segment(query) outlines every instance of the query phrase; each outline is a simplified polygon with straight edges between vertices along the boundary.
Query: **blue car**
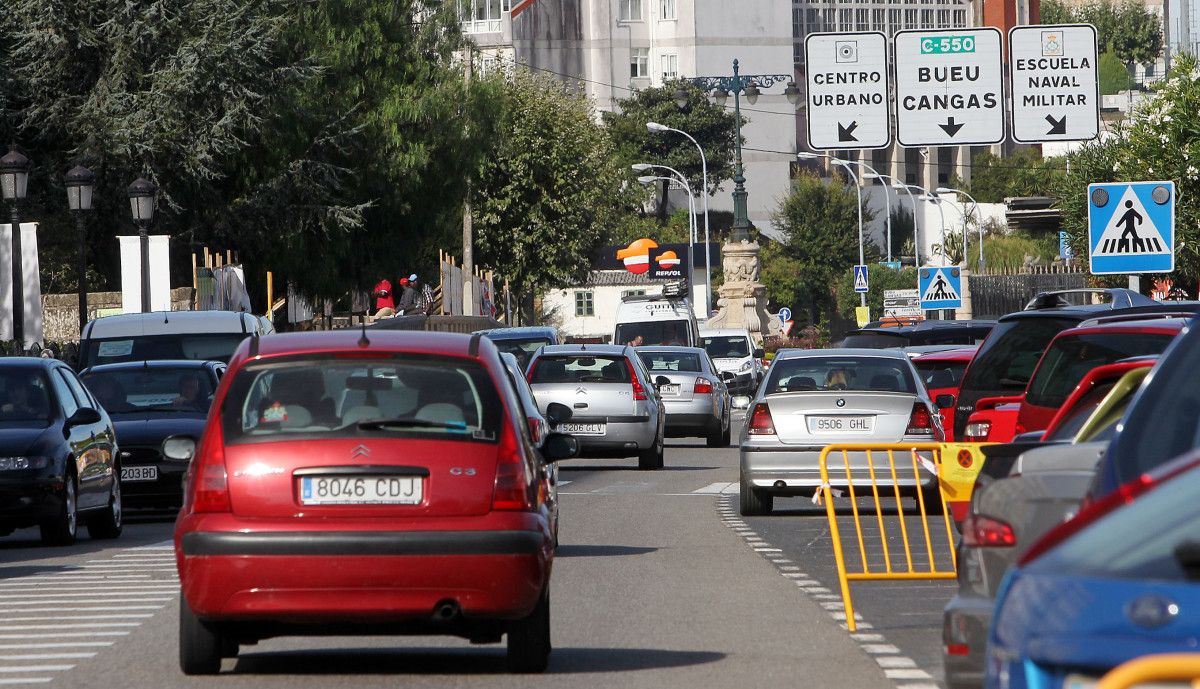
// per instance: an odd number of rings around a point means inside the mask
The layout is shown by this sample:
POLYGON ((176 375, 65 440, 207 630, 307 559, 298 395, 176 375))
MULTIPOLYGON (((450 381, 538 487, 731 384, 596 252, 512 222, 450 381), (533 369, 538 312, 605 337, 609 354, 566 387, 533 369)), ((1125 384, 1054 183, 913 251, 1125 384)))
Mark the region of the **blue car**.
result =
POLYGON ((985 686, 990 689, 1083 689, 1093 687, 1099 677, 1123 662, 1142 655, 1169 652, 1196 652, 1200 631, 1200 497, 1200 453, 1193 453, 1125 484, 1112 493, 1086 506, 1075 519, 1058 526, 1032 547, 1000 588, 988 644, 985 686))

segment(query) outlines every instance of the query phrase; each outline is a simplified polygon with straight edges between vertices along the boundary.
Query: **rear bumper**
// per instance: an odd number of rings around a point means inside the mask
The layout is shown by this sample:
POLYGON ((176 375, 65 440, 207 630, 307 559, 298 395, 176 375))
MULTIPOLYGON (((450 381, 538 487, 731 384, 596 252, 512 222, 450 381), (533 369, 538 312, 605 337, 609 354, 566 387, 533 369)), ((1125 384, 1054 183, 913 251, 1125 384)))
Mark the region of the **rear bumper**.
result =
MULTIPOLYGON (((574 435, 579 444, 581 455, 628 456, 653 446, 657 441, 657 427, 650 416, 644 417, 608 417, 604 420, 606 424, 604 435, 574 435)), ((580 419, 579 422, 586 422, 591 420, 580 419)))
POLYGON ((721 425, 721 418, 714 413, 711 402, 706 400, 703 404, 699 403, 691 404, 674 409, 668 403, 665 429, 667 435, 678 437, 692 434, 697 435, 704 435, 715 429, 719 429, 721 425))
POLYGON ((62 508, 62 496, 63 484, 61 478, 30 478, 26 480, 8 479, 0 482, 0 526, 8 526, 18 528, 35 525, 41 521, 56 516, 62 508))
MULTIPOLYGON (((122 481, 122 500, 130 507, 173 505, 181 504, 183 495, 182 486, 187 467, 187 463, 160 462, 151 464, 158 468, 158 479, 151 481, 122 481)), ((148 466, 145 464, 127 464, 122 467, 148 466)))
MULTIPOLYGON (((812 489, 821 486, 820 456, 824 446, 794 446, 741 444, 740 449, 741 483, 782 492, 811 493, 812 489)), ((871 487, 871 480, 865 453, 850 452, 848 456, 852 481, 848 481, 840 453, 831 456, 829 467, 829 484, 834 487, 853 485, 857 487, 871 487)), ((897 464, 897 479, 893 482, 890 468, 885 455, 872 455, 877 486, 924 487, 935 485, 936 478, 925 470, 920 471, 920 481, 915 480, 911 468, 897 464)))
POLYGON ((953 689, 983 686, 983 681, 987 636, 995 600, 963 596, 959 593, 946 606, 943 617, 943 656, 946 684, 953 689), (967 646, 967 655, 951 655, 946 652, 948 644, 967 646))

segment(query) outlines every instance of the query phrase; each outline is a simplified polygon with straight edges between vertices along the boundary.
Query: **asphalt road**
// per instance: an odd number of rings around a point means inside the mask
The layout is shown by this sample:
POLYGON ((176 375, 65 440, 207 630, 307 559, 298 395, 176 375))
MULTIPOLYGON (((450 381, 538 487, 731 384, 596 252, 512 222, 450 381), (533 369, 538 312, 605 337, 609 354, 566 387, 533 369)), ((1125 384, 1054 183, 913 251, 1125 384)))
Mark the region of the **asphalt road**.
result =
POLYGON ((664 472, 638 472, 633 461, 574 459, 561 468, 562 528, 552 587, 553 654, 546 676, 506 675, 502 646, 476 646, 446 638, 283 638, 243 648, 239 659, 226 661, 221 678, 185 679, 177 666, 178 585, 171 556, 169 515, 136 518, 117 542, 82 541, 70 548, 42 548, 31 529, 0 539, 0 685, 147 689, 196 686, 276 687, 459 687, 719 687, 763 685, 916 689, 934 686, 941 606, 949 596, 947 585, 858 585, 854 600, 868 627, 854 636, 845 631, 829 544, 825 516, 810 505, 804 511, 742 521, 736 514, 737 449, 711 450, 692 440, 670 443, 664 472))

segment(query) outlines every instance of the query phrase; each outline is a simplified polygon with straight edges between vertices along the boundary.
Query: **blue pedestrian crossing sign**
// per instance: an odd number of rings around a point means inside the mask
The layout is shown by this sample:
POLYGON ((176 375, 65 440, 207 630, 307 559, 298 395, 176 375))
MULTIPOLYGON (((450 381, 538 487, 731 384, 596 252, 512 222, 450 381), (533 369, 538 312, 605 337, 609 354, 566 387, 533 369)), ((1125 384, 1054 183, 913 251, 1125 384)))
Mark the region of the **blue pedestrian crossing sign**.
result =
POLYGON ((953 309, 961 307, 961 277, 960 268, 952 266, 942 267, 924 267, 919 270, 919 288, 921 308, 925 310, 940 309, 953 309))
POLYGON ((869 289, 868 267, 865 265, 855 265, 853 270, 854 276, 854 291, 857 293, 867 293, 869 289))
POLYGON ((1172 181, 1152 181, 1148 182, 1091 184, 1088 189, 1088 204, 1090 272, 1094 274, 1167 273, 1174 271, 1175 226, 1175 187, 1172 181))

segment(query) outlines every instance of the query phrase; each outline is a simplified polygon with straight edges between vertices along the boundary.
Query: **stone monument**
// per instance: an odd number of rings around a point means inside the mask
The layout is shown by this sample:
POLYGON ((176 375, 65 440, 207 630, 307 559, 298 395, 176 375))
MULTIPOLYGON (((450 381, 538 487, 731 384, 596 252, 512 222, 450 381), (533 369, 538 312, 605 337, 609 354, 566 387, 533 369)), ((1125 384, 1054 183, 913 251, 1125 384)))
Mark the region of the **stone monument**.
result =
POLYGON ((761 342, 764 336, 781 336, 781 326, 777 319, 771 317, 766 310, 766 287, 759 282, 760 265, 759 258, 760 246, 748 238, 741 240, 733 239, 725 243, 722 249, 722 261, 725 280, 719 291, 718 314, 707 322, 707 328, 747 328, 757 342, 761 342))

